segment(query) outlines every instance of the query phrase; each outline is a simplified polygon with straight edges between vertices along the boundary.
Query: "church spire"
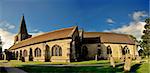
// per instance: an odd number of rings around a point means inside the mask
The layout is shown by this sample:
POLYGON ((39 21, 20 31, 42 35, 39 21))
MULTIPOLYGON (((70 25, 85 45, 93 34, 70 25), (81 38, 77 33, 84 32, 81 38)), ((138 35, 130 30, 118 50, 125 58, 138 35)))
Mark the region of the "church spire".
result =
POLYGON ((27 30, 25 21, 24 16, 23 14, 21 21, 19 31, 19 33, 22 33, 27 34, 27 30))
POLYGON ((23 15, 21 19, 21 21, 18 34, 15 36, 14 44, 26 39, 33 37, 31 36, 33 35, 29 35, 27 31, 25 20, 24 15, 23 15))

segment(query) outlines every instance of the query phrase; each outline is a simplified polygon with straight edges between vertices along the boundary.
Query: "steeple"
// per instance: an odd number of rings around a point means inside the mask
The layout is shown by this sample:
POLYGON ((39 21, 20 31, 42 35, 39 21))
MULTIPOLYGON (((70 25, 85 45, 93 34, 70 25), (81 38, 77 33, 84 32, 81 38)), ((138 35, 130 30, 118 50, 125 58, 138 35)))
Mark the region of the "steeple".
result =
POLYGON ((21 19, 20 28, 19 29, 19 33, 22 33, 27 34, 27 30, 25 21, 24 16, 24 14, 21 19))
POLYGON ((24 15, 23 15, 21 19, 19 30, 18 34, 15 36, 14 44, 15 44, 23 40, 30 38, 32 35, 29 35, 27 31, 25 20, 24 15))

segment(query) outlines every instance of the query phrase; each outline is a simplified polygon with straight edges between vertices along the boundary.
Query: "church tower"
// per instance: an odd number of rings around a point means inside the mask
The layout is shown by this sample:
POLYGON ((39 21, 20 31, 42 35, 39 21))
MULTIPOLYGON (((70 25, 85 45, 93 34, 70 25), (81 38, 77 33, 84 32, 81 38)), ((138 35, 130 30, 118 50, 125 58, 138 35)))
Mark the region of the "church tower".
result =
POLYGON ((18 34, 15 36, 14 44, 15 44, 23 40, 30 38, 32 35, 29 35, 27 31, 26 25, 24 17, 24 16, 23 14, 21 21, 18 34))

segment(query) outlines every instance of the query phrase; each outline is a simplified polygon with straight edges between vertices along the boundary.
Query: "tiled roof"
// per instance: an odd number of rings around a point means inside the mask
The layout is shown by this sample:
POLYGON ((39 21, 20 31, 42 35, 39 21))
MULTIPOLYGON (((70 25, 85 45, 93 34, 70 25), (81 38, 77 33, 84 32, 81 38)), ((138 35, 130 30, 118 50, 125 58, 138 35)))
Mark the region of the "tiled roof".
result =
POLYGON ((33 44, 42 42, 50 40, 54 40, 63 38, 67 38, 72 37, 73 32, 74 32, 77 27, 76 26, 74 27, 66 28, 58 30, 57 30, 50 32, 39 35, 28 39, 22 41, 17 43, 18 44, 15 44, 11 47, 8 49, 14 49, 25 46, 33 44))
POLYGON ((84 32, 84 36, 83 34, 84 38, 96 37, 100 37, 102 43, 118 43, 131 44, 135 44, 134 40, 128 35, 126 34, 122 34, 107 32, 84 32))

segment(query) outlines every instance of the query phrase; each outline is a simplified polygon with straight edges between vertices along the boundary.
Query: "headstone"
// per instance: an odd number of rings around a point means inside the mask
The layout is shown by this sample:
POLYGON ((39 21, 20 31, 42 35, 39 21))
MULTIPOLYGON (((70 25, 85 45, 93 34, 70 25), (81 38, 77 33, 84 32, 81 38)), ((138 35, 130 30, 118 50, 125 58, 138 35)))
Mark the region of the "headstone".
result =
POLYGON ((4 55, 4 60, 6 60, 6 54, 4 52, 3 57, 4 55))
POLYGON ((126 55, 125 59, 124 70, 125 72, 130 71, 131 67, 131 64, 132 60, 131 55, 126 55))
POLYGON ((113 68, 115 67, 115 62, 113 57, 111 55, 110 58, 110 63, 113 68))
POLYGON ((97 53, 95 56, 95 59, 97 62, 98 58, 97 53))

